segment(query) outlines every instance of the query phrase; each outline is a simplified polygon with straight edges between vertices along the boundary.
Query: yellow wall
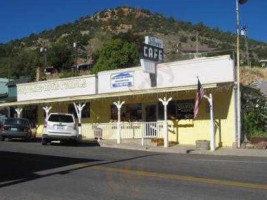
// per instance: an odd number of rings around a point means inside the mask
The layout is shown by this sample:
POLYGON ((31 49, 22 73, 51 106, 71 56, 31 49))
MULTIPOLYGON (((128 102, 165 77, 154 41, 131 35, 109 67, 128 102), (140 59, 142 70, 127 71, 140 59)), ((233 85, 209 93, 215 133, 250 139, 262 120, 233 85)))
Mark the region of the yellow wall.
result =
MULTIPOLYGON (((208 95, 210 91, 213 95, 214 101, 214 113, 216 128, 216 146, 233 146, 235 135, 234 99, 233 90, 231 86, 230 88, 224 88, 205 90, 208 95)), ((210 140, 210 118, 207 107, 207 100, 203 99, 199 110, 199 114, 195 120, 181 120, 169 121, 169 141, 173 141, 182 144, 194 145, 196 140, 210 140)), ((108 99, 102 99, 90 101, 90 118, 82 119, 83 127, 83 133, 87 131, 85 127, 89 127, 89 123, 106 123, 110 122, 110 106, 114 101, 118 101, 119 98, 109 99, 108 99)), ((121 101, 126 101, 126 104, 135 103, 157 103, 159 98, 166 96, 171 97, 175 100, 195 99, 196 91, 190 91, 186 92, 175 92, 158 95, 159 94, 149 95, 143 95, 120 98, 121 101)), ((39 106, 38 112, 39 120, 38 118, 39 127, 36 135, 40 136, 43 128, 44 112, 41 105, 39 106)), ((68 112, 68 103, 53 104, 51 112, 68 112)))
MULTIPOLYGON (((212 92, 214 101, 214 111, 216 142, 216 146, 232 146, 235 141, 235 123, 234 100, 234 96, 231 88, 228 90, 220 90, 216 92, 212 92)), ((169 121, 169 140, 177 142, 180 144, 186 144, 190 145, 195 144, 195 140, 210 140, 210 115, 207 111, 207 100, 203 99, 200 106, 199 113, 196 119, 192 120, 181 120, 169 121)), ((186 95, 184 96, 177 99, 186 99, 187 97, 186 95)))

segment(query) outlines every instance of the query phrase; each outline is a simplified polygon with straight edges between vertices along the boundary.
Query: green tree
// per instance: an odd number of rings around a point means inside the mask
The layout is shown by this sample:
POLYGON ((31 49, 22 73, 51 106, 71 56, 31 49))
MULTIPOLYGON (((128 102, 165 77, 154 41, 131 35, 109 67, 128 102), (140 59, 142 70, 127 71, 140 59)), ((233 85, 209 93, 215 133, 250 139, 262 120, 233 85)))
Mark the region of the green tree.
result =
POLYGON ((100 71, 109 70, 120 68, 124 68, 133 66, 137 64, 138 62, 139 55, 137 46, 135 43, 127 41, 117 38, 116 39, 112 38, 114 39, 109 39, 105 42, 103 44, 99 49, 97 52, 96 59, 96 63, 93 68, 91 72, 96 73, 100 71))
POLYGON ((71 66, 74 62, 73 55, 72 57, 73 51, 71 48, 71 45, 67 45, 63 43, 57 42, 59 43, 55 43, 52 47, 48 49, 48 63, 53 66, 60 71, 60 70, 65 69, 71 66))
POLYGON ((36 68, 39 64, 40 66, 40 56, 38 55, 38 51, 31 50, 27 49, 26 49, 19 51, 19 52, 12 55, 11 54, 9 59, 8 57, 8 61, 6 64, 8 67, 10 77, 14 78, 18 78, 21 76, 28 76, 32 79, 36 78, 35 77, 36 68))

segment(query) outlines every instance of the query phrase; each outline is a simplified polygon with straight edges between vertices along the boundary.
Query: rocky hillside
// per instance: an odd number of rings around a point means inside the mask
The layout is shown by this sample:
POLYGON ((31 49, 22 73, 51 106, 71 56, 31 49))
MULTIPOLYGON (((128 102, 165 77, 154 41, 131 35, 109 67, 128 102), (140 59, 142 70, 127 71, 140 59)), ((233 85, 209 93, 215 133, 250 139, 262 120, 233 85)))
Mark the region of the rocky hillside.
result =
MULTIPOLYGON (((56 49, 64 49, 63 55, 64 63, 60 68, 65 69, 74 64, 75 56, 75 52, 72 46, 72 42, 78 42, 77 56, 79 62, 86 62, 91 59, 105 40, 115 36, 124 38, 133 41, 139 45, 141 44, 144 36, 149 35, 156 36, 164 41, 165 61, 189 58, 196 49, 198 45, 198 52, 207 52, 214 51, 218 52, 206 55, 228 54, 233 52, 236 38, 234 34, 227 32, 223 32, 216 28, 209 28, 202 23, 194 25, 189 22, 178 21, 173 18, 167 18, 160 14, 151 12, 147 10, 125 7, 119 7, 114 9, 108 9, 94 14, 94 15, 81 18, 72 23, 65 24, 57 27, 51 30, 46 30, 38 34, 31 34, 30 36, 0 45, 0 76, 6 76, 17 77, 21 75, 29 75, 34 76, 35 68, 43 63, 43 56, 39 51, 40 47, 46 47, 48 56, 48 64, 56 62, 56 49), (55 48, 55 44, 59 44, 55 48), (54 49, 50 51, 53 46, 54 49)), ((259 59, 267 58, 267 44, 253 40, 248 40, 250 60, 254 66, 258 64, 259 59)), ((246 64, 245 53, 245 44, 243 39, 241 39, 241 63, 246 64)))

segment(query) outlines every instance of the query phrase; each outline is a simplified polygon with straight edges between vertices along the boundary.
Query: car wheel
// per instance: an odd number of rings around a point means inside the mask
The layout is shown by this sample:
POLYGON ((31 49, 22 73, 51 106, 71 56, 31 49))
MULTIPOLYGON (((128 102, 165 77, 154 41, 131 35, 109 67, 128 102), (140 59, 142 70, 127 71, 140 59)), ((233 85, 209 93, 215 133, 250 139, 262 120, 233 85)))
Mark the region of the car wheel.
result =
POLYGON ((42 143, 41 141, 42 145, 47 145, 48 141, 46 139, 42 139, 42 143))
POLYGON ((5 140, 4 136, 0 135, 0 141, 4 141, 5 140))

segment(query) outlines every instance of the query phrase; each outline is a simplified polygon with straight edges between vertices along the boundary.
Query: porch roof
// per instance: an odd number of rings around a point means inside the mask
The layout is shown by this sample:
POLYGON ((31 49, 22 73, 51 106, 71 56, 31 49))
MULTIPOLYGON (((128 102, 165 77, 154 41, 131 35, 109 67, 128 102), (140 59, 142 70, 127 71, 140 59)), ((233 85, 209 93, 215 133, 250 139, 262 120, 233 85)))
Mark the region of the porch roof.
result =
MULTIPOLYGON (((156 93, 160 94, 165 93, 172 92, 187 91, 196 90, 197 86, 193 84, 193 86, 174 87, 166 88, 159 88, 143 90, 136 91, 132 90, 125 92, 110 93, 80 96, 67 97, 51 99, 43 99, 35 100, 21 101, 5 103, 0 104, 0 108, 3 107, 22 106, 31 105, 46 104, 64 102, 76 102, 80 101, 80 102, 84 101, 84 102, 88 101, 93 100, 104 98, 124 97, 126 96, 139 95, 152 94, 156 93)), ((218 84, 203 84, 203 88, 210 89, 218 87, 218 84)))

